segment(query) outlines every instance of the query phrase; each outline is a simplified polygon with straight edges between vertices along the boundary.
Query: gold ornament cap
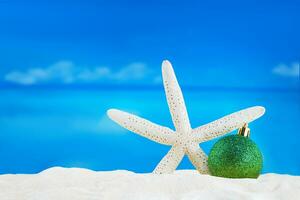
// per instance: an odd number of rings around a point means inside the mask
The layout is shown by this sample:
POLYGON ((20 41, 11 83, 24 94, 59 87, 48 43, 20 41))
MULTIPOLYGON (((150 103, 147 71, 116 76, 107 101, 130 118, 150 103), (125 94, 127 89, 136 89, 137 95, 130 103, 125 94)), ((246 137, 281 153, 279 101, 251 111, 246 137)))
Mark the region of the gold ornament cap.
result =
POLYGON ((238 133, 240 135, 248 138, 249 136, 250 138, 250 128, 248 128, 248 124, 246 123, 242 126, 244 127, 239 128, 238 133))

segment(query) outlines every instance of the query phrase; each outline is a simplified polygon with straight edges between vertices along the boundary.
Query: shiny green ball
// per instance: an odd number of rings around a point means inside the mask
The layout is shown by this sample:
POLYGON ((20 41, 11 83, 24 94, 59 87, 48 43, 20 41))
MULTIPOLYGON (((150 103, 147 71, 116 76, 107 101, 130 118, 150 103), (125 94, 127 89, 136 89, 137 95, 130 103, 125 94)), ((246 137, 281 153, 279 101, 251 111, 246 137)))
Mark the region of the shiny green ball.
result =
POLYGON ((261 152, 258 148, 256 144, 250 139, 246 137, 239 135, 231 135, 223 138, 214 144, 208 158, 208 165, 211 175, 220 177, 233 178, 257 178, 262 170, 263 162, 263 158, 261 152))

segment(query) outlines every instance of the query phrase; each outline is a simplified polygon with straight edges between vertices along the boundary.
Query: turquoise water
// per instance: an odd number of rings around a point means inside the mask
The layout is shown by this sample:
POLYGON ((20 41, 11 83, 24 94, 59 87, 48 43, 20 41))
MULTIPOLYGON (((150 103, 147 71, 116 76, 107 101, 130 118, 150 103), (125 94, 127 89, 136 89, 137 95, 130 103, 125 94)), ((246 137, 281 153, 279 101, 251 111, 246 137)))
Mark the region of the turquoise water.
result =
MULTIPOLYGON (((81 167, 97 170, 106 170, 125 169, 137 172, 150 172, 170 148, 170 147, 157 144, 123 129, 109 120, 106 116, 106 110, 110 108, 119 108, 139 115, 163 125, 173 127, 164 94, 163 89, 147 90, 130 89, 126 90, 94 89, 87 90, 83 89, 53 89, 0 89, 0 173, 35 173, 52 166, 81 167)), ((298 91, 260 91, 226 90, 222 89, 216 90, 199 90, 183 89, 192 126, 196 127, 209 122, 230 113, 250 106, 259 105, 265 106, 267 110, 265 116, 250 124, 252 138, 260 148, 264 156, 264 165, 263 172, 286 173, 300 176, 300 152, 299 148, 300 140, 300 95, 298 91)), ((212 145, 218 140, 214 140, 201 144, 205 152, 209 153, 212 145)), ((178 168, 193 168, 186 157, 178 168)))

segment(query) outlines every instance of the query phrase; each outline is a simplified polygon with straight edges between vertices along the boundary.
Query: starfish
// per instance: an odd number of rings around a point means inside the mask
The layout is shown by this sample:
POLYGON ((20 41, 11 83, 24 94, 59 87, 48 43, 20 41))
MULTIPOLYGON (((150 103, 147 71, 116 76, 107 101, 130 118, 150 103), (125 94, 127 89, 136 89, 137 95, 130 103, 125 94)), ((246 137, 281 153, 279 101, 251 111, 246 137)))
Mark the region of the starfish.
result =
POLYGON ((250 122, 262 116, 265 111, 264 107, 258 106, 251 107, 231 114, 202 126, 192 129, 190 123, 182 92, 179 85, 170 61, 165 60, 162 64, 162 73, 165 92, 175 131, 163 126, 158 125, 147 120, 129 113, 115 109, 110 109, 106 112, 110 118, 121 126, 135 133, 161 144, 172 146, 168 153, 163 158, 152 172, 158 174, 170 173, 174 172, 186 153, 192 163, 199 172, 203 174, 207 174, 209 173, 207 161, 207 156, 199 146, 200 143, 210 140, 223 135, 241 127, 245 124, 250 122))

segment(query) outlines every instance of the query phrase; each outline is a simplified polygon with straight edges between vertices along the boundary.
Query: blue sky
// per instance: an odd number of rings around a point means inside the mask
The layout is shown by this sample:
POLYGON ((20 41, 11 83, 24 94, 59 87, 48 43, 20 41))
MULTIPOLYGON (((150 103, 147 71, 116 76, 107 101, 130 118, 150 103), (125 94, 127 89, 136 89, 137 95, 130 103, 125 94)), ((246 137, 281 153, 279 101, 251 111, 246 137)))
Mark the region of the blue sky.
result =
POLYGON ((13 83, 24 85, 51 84, 134 84, 152 85, 160 82, 160 65, 163 59, 170 59, 181 78, 181 85, 202 86, 243 87, 299 88, 300 30, 299 22, 300 16, 300 3, 296 1, 187 1, 142 1, 50 1, 16 1, 0 0, 0 82, 2 86, 13 83))

